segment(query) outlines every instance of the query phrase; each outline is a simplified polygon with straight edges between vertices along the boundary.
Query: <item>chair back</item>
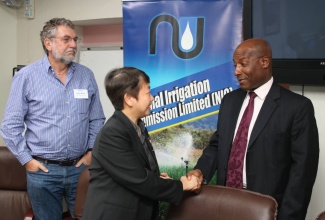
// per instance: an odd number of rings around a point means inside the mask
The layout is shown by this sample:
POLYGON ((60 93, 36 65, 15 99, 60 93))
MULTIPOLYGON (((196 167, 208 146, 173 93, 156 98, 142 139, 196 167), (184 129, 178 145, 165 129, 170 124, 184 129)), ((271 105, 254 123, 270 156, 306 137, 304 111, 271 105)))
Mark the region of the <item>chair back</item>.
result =
POLYGON ((23 219, 27 211, 31 209, 31 205, 30 200, 27 193, 27 183, 26 172, 25 168, 21 165, 15 156, 11 153, 7 147, 2 147, 1 145, 0 150, 0 219, 23 219))
POLYGON ((186 192, 180 204, 176 205, 171 205, 167 214, 167 220, 193 220, 197 219, 214 220, 239 220, 237 219, 246 220, 275 220, 277 215, 277 203, 275 199, 269 196, 246 190, 226 187, 215 185, 204 185, 201 192, 198 195, 191 192, 186 192))

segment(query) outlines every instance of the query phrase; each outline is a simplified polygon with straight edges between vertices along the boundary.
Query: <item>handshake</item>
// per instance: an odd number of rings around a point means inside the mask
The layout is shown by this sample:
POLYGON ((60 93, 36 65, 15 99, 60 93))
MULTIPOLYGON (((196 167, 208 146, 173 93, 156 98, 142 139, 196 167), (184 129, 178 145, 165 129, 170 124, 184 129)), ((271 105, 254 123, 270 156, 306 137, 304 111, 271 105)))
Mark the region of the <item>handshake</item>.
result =
MULTIPOLYGON (((203 180, 203 175, 201 171, 197 169, 195 170, 193 170, 187 173, 186 176, 182 176, 180 179, 180 180, 182 183, 183 187, 183 191, 192 191, 196 193, 199 193, 201 189, 201 187, 203 180)), ((161 176, 159 177, 166 179, 171 179, 168 175, 167 173, 161 173, 161 176)))

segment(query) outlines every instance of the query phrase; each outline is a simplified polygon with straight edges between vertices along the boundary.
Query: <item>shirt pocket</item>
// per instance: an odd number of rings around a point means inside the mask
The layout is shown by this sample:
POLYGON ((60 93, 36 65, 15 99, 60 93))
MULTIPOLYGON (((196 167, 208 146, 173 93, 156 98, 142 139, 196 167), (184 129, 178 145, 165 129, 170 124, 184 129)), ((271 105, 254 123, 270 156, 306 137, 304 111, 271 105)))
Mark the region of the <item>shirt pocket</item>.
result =
POLYGON ((76 102, 77 112, 80 114, 87 114, 89 112, 90 100, 91 99, 77 99, 76 102))

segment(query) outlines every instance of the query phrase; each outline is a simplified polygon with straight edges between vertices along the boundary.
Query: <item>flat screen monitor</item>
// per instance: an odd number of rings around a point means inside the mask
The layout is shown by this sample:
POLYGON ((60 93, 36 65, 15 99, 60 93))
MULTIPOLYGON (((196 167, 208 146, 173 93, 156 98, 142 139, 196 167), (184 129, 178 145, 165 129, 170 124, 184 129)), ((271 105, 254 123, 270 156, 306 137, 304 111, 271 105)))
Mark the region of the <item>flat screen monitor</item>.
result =
POLYGON ((273 56, 273 75, 275 80, 280 83, 315 85, 325 85, 325 0, 243 0, 244 4, 243 19, 243 33, 244 39, 255 38, 262 38, 268 41, 271 45, 273 56))

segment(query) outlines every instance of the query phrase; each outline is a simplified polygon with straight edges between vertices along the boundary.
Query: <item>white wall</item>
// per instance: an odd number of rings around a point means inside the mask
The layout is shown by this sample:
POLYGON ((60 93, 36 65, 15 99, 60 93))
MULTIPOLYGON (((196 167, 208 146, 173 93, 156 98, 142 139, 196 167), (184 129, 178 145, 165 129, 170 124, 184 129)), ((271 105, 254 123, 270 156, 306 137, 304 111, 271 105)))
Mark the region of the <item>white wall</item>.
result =
MULTIPOLYGON (((19 64, 28 64, 37 60, 43 56, 43 52, 39 36, 39 34, 45 22, 54 17, 65 17, 74 21, 92 20, 110 18, 118 18, 122 17, 122 4, 121 0, 51 0, 35 0, 35 19, 27 19, 23 17, 23 8, 19 9, 12 9, 0 4, 0 26, 2 30, 0 32, 0 88, 0 121, 2 121, 5 106, 9 92, 11 81, 12 68, 19 64)), ((321 117, 325 109, 325 86, 323 87, 304 87, 304 95, 311 99, 314 105, 315 109, 320 138, 320 160, 318 174, 313 193, 308 213, 306 219, 315 219, 318 213, 325 209, 325 206, 322 197, 325 193, 325 162, 325 135, 325 117, 321 117)), ((290 87, 294 92, 301 93, 302 89, 300 86, 290 87)), ((0 138, 0 145, 4 145, 2 138, 0 138)))
MULTIPOLYGON (((1 53, 0 54, 0 122, 3 116, 6 103, 9 93, 10 86, 12 77, 12 69, 16 66, 17 62, 17 9, 12 9, 3 5, 0 5, 0 28, 1 26, 0 35, 0 49, 1 53)), ((2 138, 0 138, 0 146, 4 145, 2 138)))

